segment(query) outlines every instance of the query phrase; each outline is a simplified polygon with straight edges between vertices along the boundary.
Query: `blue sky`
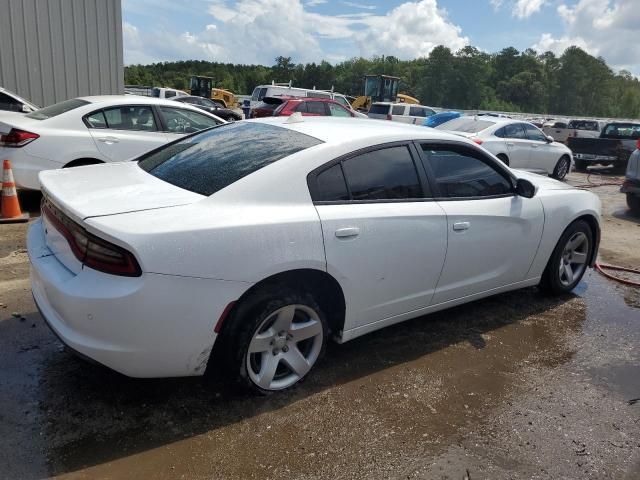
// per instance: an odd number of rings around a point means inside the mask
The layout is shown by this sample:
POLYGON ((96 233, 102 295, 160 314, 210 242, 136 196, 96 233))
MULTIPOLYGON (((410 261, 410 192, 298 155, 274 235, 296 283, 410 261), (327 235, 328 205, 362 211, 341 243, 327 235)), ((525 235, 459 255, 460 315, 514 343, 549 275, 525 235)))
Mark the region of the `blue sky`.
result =
POLYGON ((124 53, 126 64, 191 59, 271 65, 277 55, 291 56, 295 62, 318 62, 325 59, 333 63, 356 56, 391 55, 406 59, 427 55, 435 45, 443 44, 455 50, 469 44, 489 52, 495 52, 512 45, 521 50, 531 47, 540 51, 551 50, 559 54, 569 45, 576 44, 595 55, 601 55, 616 69, 624 68, 640 74, 640 49, 626 46, 636 44, 640 13, 635 0, 334 0, 123 0, 124 53))

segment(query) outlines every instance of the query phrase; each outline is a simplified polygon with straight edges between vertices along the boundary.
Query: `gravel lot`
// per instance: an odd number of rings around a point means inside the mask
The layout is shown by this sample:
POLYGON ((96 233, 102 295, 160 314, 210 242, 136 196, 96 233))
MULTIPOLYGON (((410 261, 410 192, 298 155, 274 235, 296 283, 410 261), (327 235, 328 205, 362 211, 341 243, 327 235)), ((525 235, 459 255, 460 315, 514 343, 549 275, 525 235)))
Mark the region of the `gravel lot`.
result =
MULTIPOLYGON (((238 396, 215 381, 208 385, 199 379, 134 380, 80 360, 67 352, 47 328, 33 304, 29 287, 24 225, 0 225, 0 479, 35 479, 49 476, 68 479, 147 478, 221 479, 316 478, 355 479, 387 478, 452 479, 640 479, 640 290, 612 283, 591 270, 572 295, 551 300, 532 288, 501 295, 382 330, 343 345, 330 345, 314 376, 290 393, 261 397, 238 396)), ((601 252, 602 261, 640 268, 640 221, 628 215, 622 194, 613 186, 593 189, 603 201, 605 214, 601 252)), ((37 215, 38 195, 22 195, 23 205, 37 215)), ((569 183, 587 183, 585 174, 570 174, 569 183)))

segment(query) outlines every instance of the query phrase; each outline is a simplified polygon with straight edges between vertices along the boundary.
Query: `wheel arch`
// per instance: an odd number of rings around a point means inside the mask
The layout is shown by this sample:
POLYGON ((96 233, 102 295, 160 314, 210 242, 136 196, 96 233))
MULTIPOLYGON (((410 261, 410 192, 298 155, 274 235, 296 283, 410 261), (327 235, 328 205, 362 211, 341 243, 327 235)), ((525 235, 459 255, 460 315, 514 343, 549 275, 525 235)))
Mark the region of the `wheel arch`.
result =
MULTIPOLYGON (((258 282, 242 294, 227 313, 226 318, 233 314, 237 307, 249 297, 264 289, 281 285, 313 294, 327 316, 327 321, 332 332, 338 334, 343 330, 345 318, 346 303, 342 287, 334 277, 325 271, 311 268, 300 268, 276 273, 258 282)), ((220 330, 220 336, 225 334, 225 321, 220 330)))
POLYGON ((592 268, 594 266, 596 261, 598 252, 601 234, 600 231, 600 227, 598 221, 594 215, 590 214, 583 214, 575 219, 572 223, 574 223, 577 221, 585 221, 589 226, 591 230, 593 236, 594 242, 594 247, 592 250, 588 265, 592 268))

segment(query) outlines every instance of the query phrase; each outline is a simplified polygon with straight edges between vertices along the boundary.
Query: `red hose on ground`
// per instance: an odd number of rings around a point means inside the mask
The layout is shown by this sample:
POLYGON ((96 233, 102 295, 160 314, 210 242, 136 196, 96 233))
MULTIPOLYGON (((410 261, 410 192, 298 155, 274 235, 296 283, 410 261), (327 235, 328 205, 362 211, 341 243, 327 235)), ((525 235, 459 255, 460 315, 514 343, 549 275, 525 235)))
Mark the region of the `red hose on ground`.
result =
POLYGON ((605 277, 623 284, 630 286, 640 287, 640 282, 637 282, 618 277, 605 272, 605 270, 609 270, 620 271, 640 275, 640 270, 605 264, 601 264, 596 261, 595 266, 596 271, 597 271, 605 277))

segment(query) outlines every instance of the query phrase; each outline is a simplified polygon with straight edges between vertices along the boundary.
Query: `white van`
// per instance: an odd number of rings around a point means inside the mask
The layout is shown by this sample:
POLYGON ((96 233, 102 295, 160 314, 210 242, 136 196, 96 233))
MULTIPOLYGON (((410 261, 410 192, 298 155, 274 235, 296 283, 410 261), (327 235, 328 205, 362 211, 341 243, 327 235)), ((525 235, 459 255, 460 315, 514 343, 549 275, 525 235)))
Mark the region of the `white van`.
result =
POLYGON ((384 102, 377 102, 372 104, 368 114, 369 118, 394 121, 412 124, 423 125, 425 118, 435 114, 436 112, 433 108, 416 104, 384 102))
POLYGON ((344 95, 330 91, 324 90, 308 89, 293 87, 288 84, 281 84, 273 83, 270 85, 260 85, 255 88, 251 96, 250 107, 253 108, 266 97, 281 96, 323 98, 332 99, 340 103, 347 108, 351 110, 351 105, 344 95))

